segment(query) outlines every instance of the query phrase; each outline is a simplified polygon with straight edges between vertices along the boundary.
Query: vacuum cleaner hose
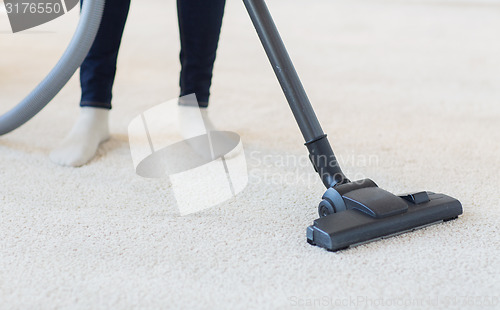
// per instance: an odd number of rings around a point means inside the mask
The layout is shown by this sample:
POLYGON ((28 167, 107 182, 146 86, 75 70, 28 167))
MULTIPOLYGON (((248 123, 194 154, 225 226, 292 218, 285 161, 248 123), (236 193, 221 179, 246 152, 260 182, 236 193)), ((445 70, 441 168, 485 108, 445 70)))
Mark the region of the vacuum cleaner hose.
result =
POLYGON ((66 84, 80 66, 88 53, 93 43, 98 31, 104 8, 105 0, 85 0, 82 5, 81 16, 75 33, 69 45, 61 58, 55 66, 39 85, 25 98, 15 107, 0 117, 0 136, 8 133, 19 127, 28 121, 43 109, 58 93, 66 84))

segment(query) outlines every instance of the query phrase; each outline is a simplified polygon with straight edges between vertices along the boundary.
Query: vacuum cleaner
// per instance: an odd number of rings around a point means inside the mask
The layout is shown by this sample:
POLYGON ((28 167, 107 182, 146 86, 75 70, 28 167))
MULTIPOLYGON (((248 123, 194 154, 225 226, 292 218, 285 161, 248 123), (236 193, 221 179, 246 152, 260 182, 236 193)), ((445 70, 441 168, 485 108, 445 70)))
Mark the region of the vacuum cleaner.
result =
POLYGON ((356 245, 410 231, 429 225, 456 219, 462 212, 461 203, 452 197, 425 191, 400 195, 395 195, 378 187, 375 182, 369 179, 351 182, 343 173, 325 134, 322 129, 270 13, 264 0, 243 0, 252 21, 304 138, 311 162, 327 189, 318 208, 320 218, 307 228, 307 242, 334 252, 356 245))
MULTIPOLYGON (((318 207, 320 217, 306 230, 307 242, 334 252, 356 245, 410 231, 429 225, 456 219, 462 212, 462 207, 459 201, 447 195, 424 191, 400 195, 395 195, 380 188, 371 180, 350 181, 343 173, 325 134, 322 129, 265 2, 264 0, 243 0, 252 21, 304 138, 311 162, 327 189, 318 207)), ((49 74, 23 101, 10 111, 0 117, 0 135, 10 132, 25 123, 35 115, 60 91, 83 61, 93 42, 101 21, 105 0, 86 0, 83 4, 81 18, 76 32, 70 44, 61 59, 49 74)))

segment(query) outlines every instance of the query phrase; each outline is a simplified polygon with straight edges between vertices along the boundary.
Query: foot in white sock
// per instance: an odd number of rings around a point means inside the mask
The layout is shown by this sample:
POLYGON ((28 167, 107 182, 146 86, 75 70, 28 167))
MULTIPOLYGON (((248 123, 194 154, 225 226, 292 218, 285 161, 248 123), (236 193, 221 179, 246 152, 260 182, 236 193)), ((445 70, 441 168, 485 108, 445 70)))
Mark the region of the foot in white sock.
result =
POLYGON ((80 115, 75 124, 60 146, 51 152, 50 159, 55 163, 62 166, 78 167, 86 164, 94 157, 101 143, 109 139, 109 110, 100 108, 88 107, 82 107, 80 115))
MULTIPOLYGON (((207 108, 198 108, 198 106, 179 105, 178 112, 179 110, 179 120, 180 132, 182 136, 192 148, 196 152, 204 157, 212 159, 212 155, 209 150, 206 149, 206 145, 202 140, 190 139, 192 138, 203 135, 212 131, 217 131, 215 127, 209 118, 207 108)), ((216 142, 219 146, 224 145, 231 145, 239 142, 234 140, 232 135, 221 139, 219 135, 219 140, 215 141, 211 140, 212 146, 216 142)), ((237 149, 225 156, 226 159, 230 159, 240 154, 240 149, 237 149)))
POLYGON ((216 130, 209 118, 208 113, 206 108, 198 108, 198 106, 182 105, 178 106, 180 133, 185 140, 205 134, 209 131, 214 131, 216 130))

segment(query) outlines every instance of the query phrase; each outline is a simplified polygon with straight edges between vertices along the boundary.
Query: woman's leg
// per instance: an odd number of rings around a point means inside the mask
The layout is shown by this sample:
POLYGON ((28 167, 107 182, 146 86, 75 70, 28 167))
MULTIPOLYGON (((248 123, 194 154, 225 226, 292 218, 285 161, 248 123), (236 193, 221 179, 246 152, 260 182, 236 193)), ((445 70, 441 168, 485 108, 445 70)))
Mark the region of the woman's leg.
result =
POLYGON ((116 62, 123 32, 130 5, 130 0, 107 0, 104 11, 102 21, 93 45, 81 67, 80 72, 82 95, 80 104, 82 108, 79 118, 59 148, 55 149, 50 155, 51 160, 57 164, 65 166, 80 166, 85 164, 94 157, 100 144, 109 138, 109 109, 111 109, 112 89, 116 71, 116 62))
POLYGON ((80 72, 81 90, 82 88, 81 106, 111 109, 112 89, 116 72, 116 63, 123 32, 128 14, 130 5, 130 0, 107 0, 105 7, 102 21, 96 38, 87 56, 81 66, 80 72))
POLYGON ((223 17, 225 4, 225 0, 177 0, 178 15, 181 44, 180 60, 182 68, 180 75, 181 96, 195 93, 201 107, 207 107, 208 105, 212 75, 223 17))

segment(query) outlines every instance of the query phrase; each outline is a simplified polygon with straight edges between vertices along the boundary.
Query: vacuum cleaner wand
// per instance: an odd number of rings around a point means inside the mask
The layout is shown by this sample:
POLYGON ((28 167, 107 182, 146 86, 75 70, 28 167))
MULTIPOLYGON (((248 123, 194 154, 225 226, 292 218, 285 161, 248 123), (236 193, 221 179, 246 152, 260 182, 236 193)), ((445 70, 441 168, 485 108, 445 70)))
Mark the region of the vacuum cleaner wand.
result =
POLYGON ((340 183, 348 182, 337 161, 326 135, 323 131, 313 109, 303 86, 296 71, 265 2, 262 0, 243 0, 259 36, 277 77, 304 138, 310 154, 310 158, 316 171, 318 172, 325 186, 328 188, 340 183))
POLYGON ((462 207, 459 201, 446 195, 429 192, 420 192, 397 196, 380 188, 372 181, 368 179, 352 182, 345 177, 324 132, 321 127, 270 13, 264 0, 243 0, 252 21, 305 140, 311 161, 327 189, 318 208, 320 216, 307 230, 307 242, 334 251, 347 248, 354 245, 413 230, 424 226, 457 218, 462 212, 462 207))

